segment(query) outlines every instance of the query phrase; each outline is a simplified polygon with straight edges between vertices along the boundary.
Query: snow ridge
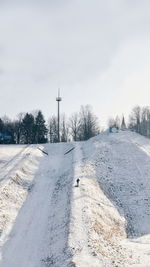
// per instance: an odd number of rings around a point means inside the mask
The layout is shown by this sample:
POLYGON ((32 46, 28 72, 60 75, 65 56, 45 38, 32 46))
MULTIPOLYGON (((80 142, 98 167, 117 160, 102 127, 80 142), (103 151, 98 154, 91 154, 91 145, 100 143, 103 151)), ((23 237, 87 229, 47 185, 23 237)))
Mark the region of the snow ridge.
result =
POLYGON ((0 163, 1 167, 5 164, 6 168, 1 168, 0 198, 1 255, 0 266, 5 267, 52 267, 130 267, 149 267, 150 257, 150 195, 150 175, 149 171, 150 161, 149 153, 150 149, 150 140, 128 131, 114 134, 105 133, 84 142, 54 144, 41 146, 48 154, 44 154, 34 146, 26 148, 16 146, 10 146, 0 147, 0 163), (78 188, 75 184, 78 178, 81 180, 78 188), (69 151, 72 147, 76 148, 65 155, 65 151, 69 151))

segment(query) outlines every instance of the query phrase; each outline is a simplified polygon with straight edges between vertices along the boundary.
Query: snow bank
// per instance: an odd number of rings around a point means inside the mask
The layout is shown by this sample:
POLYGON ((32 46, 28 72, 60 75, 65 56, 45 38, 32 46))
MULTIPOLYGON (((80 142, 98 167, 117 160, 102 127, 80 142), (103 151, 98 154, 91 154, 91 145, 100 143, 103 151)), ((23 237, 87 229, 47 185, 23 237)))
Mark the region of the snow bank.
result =
MULTIPOLYGON (((92 139, 83 145, 83 159, 84 163, 82 169, 85 169, 82 180, 86 177, 90 180, 89 192, 89 196, 92 189, 92 180, 96 179, 96 184, 93 194, 97 199, 104 194, 106 199, 105 199, 104 203, 112 203, 105 206, 99 198, 100 208, 96 208, 97 219, 95 230, 99 231, 98 237, 95 243, 99 249, 99 253, 104 255, 103 259, 106 259, 106 266, 143 266, 144 267, 149 266, 150 258, 150 252, 149 248, 150 241, 149 237, 150 231, 150 198, 149 194, 150 190, 150 175, 149 171, 150 161, 149 153, 150 149, 150 140, 135 133, 127 132, 119 132, 121 133, 111 134, 105 133, 92 139), (105 214, 108 215, 107 221, 109 225, 105 224, 105 214), (89 174, 90 170, 93 170, 91 174, 89 174), (96 188, 99 188, 99 194, 96 188), (116 236, 118 232, 120 236, 116 236)), ((88 227, 89 235, 95 236, 90 225, 88 227)), ((91 216, 88 216, 88 222, 94 217, 90 207, 91 216)), ((87 180, 85 186, 87 191, 87 180)), ((93 202, 94 208, 97 204, 93 202)), ((104 262, 102 266, 105 266, 104 262)))
POLYGON ((1 267, 8 267, 12 266, 19 267, 61 267, 127 267, 131 266, 140 267, 149 267, 150 257, 150 174, 149 170, 150 162, 150 140, 131 132, 110 133, 106 132, 85 142, 77 142, 73 144, 62 144, 44 145, 48 155, 44 154, 33 146, 24 149, 20 147, 8 160, 3 149, 3 154, 5 161, 0 157, 1 166, 5 167, 0 177, 0 209, 1 245, 5 242, 15 220, 15 223, 7 241, 3 247, 2 252, 1 267), (72 145, 76 148, 65 156, 65 152, 72 148, 72 145), (76 187, 76 181, 79 177, 80 185, 76 187))
MULTIPOLYGON (((7 239, 8 235, 10 232, 20 209, 25 201, 28 194, 31 191, 34 184, 34 179, 36 171, 39 165, 39 158, 41 157, 41 153, 37 151, 36 147, 32 146, 28 147, 18 147, 12 146, 14 147, 5 146, 5 164, 3 167, 4 171, 1 173, 1 177, 3 173, 3 178, 1 178, 0 186, 0 246, 2 246, 7 239), (9 167, 9 171, 7 173, 6 171, 9 167)), ((2 146, 2 152, 1 156, 4 155, 4 146, 2 146)))
MULTIPOLYGON (((109 200, 101 189, 96 177, 95 169, 91 160, 86 161, 83 155, 84 147, 85 145, 86 149, 89 144, 85 143, 82 149, 79 144, 76 148, 74 172, 75 172, 74 181, 74 186, 78 177, 81 180, 79 188, 75 186, 73 188, 71 221, 70 224, 70 231, 68 245, 73 256, 73 262, 79 267, 90 266, 88 267, 97 266, 115 266, 123 261, 130 263, 130 257, 121 244, 122 239, 126 238, 126 222, 125 218, 121 216, 113 203, 109 200)), ((90 146, 90 153, 92 153, 90 146)), ((89 155, 87 157, 89 160, 89 155)))

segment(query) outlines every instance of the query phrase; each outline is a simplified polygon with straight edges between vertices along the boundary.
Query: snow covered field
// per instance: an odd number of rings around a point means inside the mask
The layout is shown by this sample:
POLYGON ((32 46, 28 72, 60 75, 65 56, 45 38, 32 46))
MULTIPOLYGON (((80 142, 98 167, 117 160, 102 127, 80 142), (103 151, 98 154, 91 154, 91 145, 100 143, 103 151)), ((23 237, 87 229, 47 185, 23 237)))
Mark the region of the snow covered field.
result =
POLYGON ((47 267, 51 266, 58 267, 108 267, 135 266, 150 267, 150 174, 149 170, 150 162, 150 140, 131 132, 110 133, 104 133, 86 142, 52 144, 23 146, 11 145, 0 145, 0 248, 0 267, 47 267), (80 186, 76 187, 76 178, 80 178, 80 186), (71 147, 76 147, 69 153, 64 155, 71 147), (48 152, 47 156, 41 150, 48 152))

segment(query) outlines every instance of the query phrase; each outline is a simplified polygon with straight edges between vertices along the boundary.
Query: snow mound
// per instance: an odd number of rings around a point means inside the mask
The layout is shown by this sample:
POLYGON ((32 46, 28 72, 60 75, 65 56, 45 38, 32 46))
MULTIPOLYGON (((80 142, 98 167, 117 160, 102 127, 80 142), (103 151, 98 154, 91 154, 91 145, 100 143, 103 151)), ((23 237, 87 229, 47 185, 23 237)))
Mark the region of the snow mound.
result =
MULTIPOLYGON (((150 227, 149 223, 150 219, 150 175, 149 171, 150 161, 149 153, 150 149, 150 140, 135 133, 127 132, 114 133, 110 134, 107 132, 91 139, 83 144, 82 149, 82 160, 80 160, 80 171, 79 175, 81 180, 80 195, 78 199, 78 207, 72 209, 75 210, 81 208, 82 212, 80 213, 82 228, 87 229, 85 234, 87 239, 82 247, 83 248, 88 242, 89 246, 86 255, 92 253, 100 262, 93 266, 142 266, 144 267, 149 266, 150 258, 150 251, 148 247, 150 243, 150 227)), ((84 263, 80 265, 79 258, 76 253, 75 260, 78 266, 84 266, 84 263)), ((78 224, 78 215, 76 215, 77 221, 73 225, 78 224)), ((92 266, 92 258, 88 266, 92 266)), ((78 235, 82 237, 82 233, 78 235)))
MULTIPOLYGON (((31 191, 34 184, 34 179, 35 173, 38 168, 39 163, 38 159, 41 155, 36 151, 36 147, 31 147, 27 149, 30 150, 30 153, 24 153, 24 147, 19 154, 19 160, 18 157, 18 153, 14 155, 15 148, 13 151, 12 159, 10 159, 6 160, 6 164, 9 165, 9 171, 7 176, 6 173, 0 183, 0 245, 2 246, 7 239, 8 235, 10 232, 20 209, 25 201, 29 192, 31 191), (15 163, 17 158, 17 164, 15 163)), ((6 159, 8 158, 6 153, 10 154, 10 150, 9 146, 5 146, 5 155, 6 159)))
POLYGON ((19 267, 60 267, 131 267, 150 267, 150 257, 150 174, 149 170, 150 162, 150 140, 132 132, 126 131, 117 133, 106 132, 85 142, 50 144, 45 145, 38 150, 35 146, 12 148, 12 158, 6 155, 3 149, 0 158, 0 163, 3 170, 0 177, 0 208, 1 246, 9 235, 8 242, 3 246, 0 263, 2 267, 8 267, 12 266, 19 267), (81 180, 77 188, 77 179, 81 180), (76 148, 71 151, 72 146, 76 148), (42 150, 48 153, 43 154, 42 150), (64 155, 69 150, 68 154, 64 155))

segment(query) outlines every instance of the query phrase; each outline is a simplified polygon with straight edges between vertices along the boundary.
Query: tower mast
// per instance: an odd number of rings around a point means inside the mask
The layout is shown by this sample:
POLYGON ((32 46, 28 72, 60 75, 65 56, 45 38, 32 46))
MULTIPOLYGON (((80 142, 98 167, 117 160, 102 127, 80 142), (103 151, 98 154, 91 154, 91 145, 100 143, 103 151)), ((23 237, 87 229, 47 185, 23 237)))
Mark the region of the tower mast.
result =
POLYGON ((58 104, 58 142, 60 142, 60 103, 62 100, 62 98, 60 96, 60 89, 58 89, 58 98, 57 96, 56 100, 58 104))

